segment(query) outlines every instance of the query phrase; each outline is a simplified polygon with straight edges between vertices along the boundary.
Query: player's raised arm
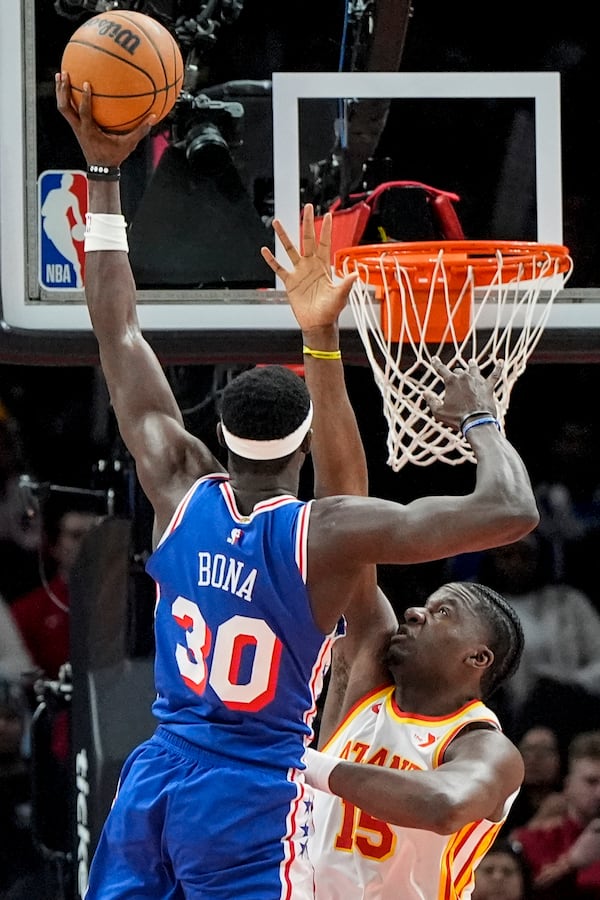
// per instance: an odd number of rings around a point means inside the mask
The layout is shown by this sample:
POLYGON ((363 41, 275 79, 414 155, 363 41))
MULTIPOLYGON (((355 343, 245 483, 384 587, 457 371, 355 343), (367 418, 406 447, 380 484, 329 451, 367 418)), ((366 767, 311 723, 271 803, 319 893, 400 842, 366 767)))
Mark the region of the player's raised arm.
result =
POLYGON ((463 431, 476 456, 475 485, 471 492, 463 495, 425 496, 404 505, 374 498, 335 498, 321 501, 312 522, 318 529, 317 553, 325 572, 367 562, 398 564, 413 564, 484 549, 518 540, 537 526, 539 515, 527 470, 516 449, 501 432, 496 416, 494 389, 501 370, 497 367, 485 378, 474 360, 466 370, 451 371, 440 362, 435 363, 444 381, 444 399, 432 400, 434 415, 458 430, 464 420, 463 431))
POLYGON ((153 118, 126 134, 108 134, 95 125, 91 110, 92 88, 86 84, 78 111, 72 103, 68 73, 56 75, 57 108, 70 124, 79 142, 88 166, 89 210, 85 241, 86 257, 85 295, 93 327, 99 346, 101 364, 122 438, 134 458, 141 485, 155 509, 159 529, 166 524, 177 502, 196 477, 206 472, 222 469, 205 446, 186 431, 178 405, 158 359, 141 331, 136 310, 136 288, 128 256, 126 224, 122 216, 119 183, 119 167, 151 129, 153 118))
POLYGON ((355 416, 347 392, 339 342, 339 316, 346 304, 350 288, 356 277, 352 275, 336 283, 332 279, 330 257, 332 219, 329 213, 324 216, 318 240, 315 231, 313 205, 308 204, 304 207, 302 249, 296 248, 280 220, 273 221, 273 227, 288 256, 291 268, 287 269, 277 261, 268 248, 262 247, 262 255, 273 270, 283 281, 289 301, 302 333, 305 379, 313 401, 313 437, 312 451, 315 479, 315 497, 337 494, 353 494, 366 496, 368 492, 368 477, 366 459, 355 416))
MULTIPOLYGON (((281 222, 275 219, 273 226, 292 267, 286 268, 277 262, 269 249, 263 248, 263 257, 284 283, 290 304, 302 331, 305 378, 314 406, 312 451, 316 498, 339 494, 368 496, 368 467, 357 420, 348 395, 339 340, 339 315, 345 306, 355 275, 334 283, 330 262, 332 222, 331 214, 325 214, 318 238, 315 230, 313 205, 307 204, 304 209, 301 250, 294 245, 281 222)), ((323 711, 319 735, 326 738, 346 706, 341 702, 351 677, 360 672, 361 691, 366 681, 379 684, 385 677, 381 659, 390 634, 398 627, 396 616, 386 597, 378 590, 376 566, 367 565, 354 575, 345 612, 347 623, 347 637, 335 644, 330 692, 323 711)), ((317 613, 321 603, 331 607, 332 596, 326 592, 314 591, 313 605, 317 613)))

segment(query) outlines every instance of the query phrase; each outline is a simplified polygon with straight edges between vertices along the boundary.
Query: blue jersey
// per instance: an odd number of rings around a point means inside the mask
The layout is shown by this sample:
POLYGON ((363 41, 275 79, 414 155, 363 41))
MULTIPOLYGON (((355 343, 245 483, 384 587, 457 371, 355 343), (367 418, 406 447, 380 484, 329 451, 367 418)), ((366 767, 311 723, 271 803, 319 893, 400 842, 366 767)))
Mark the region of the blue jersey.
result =
POLYGON ((239 513, 227 475, 209 475, 198 480, 183 498, 158 546, 145 565, 157 585, 155 677, 157 696, 152 710, 163 727, 199 748, 228 757, 288 768, 299 765, 305 747, 313 737, 312 726, 334 635, 325 636, 315 625, 305 582, 307 534, 311 505, 286 494, 258 503, 249 517, 239 513))
POLYGON ((157 583, 155 676, 157 692, 153 710, 160 724, 153 736, 129 754, 91 866, 86 900, 121 900, 126 897, 185 898, 195 900, 313 900, 313 872, 307 845, 313 805, 301 771, 303 750, 312 737, 312 722, 335 635, 323 636, 314 623, 305 583, 307 534, 311 505, 288 495, 259 502, 249 517, 240 514, 227 476, 212 475, 198 480, 180 503, 158 547, 147 562, 147 570, 157 583))

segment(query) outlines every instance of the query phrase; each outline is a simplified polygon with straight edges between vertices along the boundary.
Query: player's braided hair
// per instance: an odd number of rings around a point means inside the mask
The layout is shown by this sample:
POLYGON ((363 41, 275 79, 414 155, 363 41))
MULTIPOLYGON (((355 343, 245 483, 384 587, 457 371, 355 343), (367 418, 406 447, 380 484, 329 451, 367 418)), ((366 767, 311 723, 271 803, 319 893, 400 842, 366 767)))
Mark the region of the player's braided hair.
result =
POLYGON ((273 440, 285 437, 297 429, 309 414, 310 396, 303 379, 284 366, 258 367, 245 371, 231 381, 224 390, 221 399, 221 418, 226 428, 238 437, 256 440, 273 440))
POLYGON ((494 654, 494 661, 483 677, 481 685, 483 695, 488 698, 501 684, 512 676, 519 666, 524 644, 524 636, 520 620, 515 610, 502 596, 489 587, 476 583, 468 583, 463 585, 479 603, 485 615, 485 619, 490 631, 490 648, 494 654))

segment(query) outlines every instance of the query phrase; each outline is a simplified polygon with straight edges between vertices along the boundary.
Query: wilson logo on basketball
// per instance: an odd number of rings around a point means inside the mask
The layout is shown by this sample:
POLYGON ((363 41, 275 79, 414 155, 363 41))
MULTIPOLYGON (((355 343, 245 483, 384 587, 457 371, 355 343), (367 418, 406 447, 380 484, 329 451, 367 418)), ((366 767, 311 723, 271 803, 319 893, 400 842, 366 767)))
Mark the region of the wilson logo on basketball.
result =
POLYGON ((140 43, 140 38, 129 30, 120 26, 119 23, 106 19, 95 17, 86 24, 100 35, 104 37, 108 36, 120 47, 133 56, 140 43))

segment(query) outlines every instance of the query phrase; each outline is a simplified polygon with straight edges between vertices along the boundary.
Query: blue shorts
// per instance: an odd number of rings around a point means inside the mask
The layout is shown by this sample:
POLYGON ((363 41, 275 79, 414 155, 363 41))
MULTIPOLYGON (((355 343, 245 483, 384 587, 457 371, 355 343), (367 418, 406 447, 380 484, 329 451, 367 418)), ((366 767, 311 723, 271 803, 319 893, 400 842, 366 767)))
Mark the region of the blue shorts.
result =
POLYGON ((312 806, 300 772, 291 769, 287 781, 285 771, 227 759, 202 750, 160 727, 153 736, 130 754, 122 770, 118 791, 100 837, 90 869, 86 900, 120 900, 146 897, 161 900, 200 900, 204 898, 247 900, 313 900, 313 872, 308 857, 307 842, 312 829, 312 806))

